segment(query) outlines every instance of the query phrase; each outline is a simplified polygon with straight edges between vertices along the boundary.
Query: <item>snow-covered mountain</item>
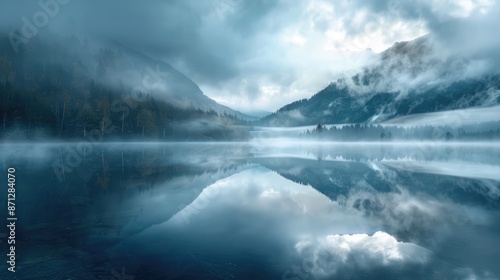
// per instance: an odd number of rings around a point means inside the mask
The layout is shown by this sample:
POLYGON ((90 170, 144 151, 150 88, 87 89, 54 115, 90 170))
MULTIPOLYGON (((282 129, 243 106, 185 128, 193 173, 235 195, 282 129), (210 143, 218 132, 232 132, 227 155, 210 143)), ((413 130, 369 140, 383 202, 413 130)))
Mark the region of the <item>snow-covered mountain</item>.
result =
POLYGON ((367 66, 356 74, 341 78, 310 98, 297 101, 283 107, 273 114, 260 120, 262 124, 273 126, 289 126, 310 125, 320 123, 379 123, 394 118, 412 114, 445 111, 475 107, 486 107, 500 104, 500 75, 492 73, 483 73, 474 70, 478 68, 477 62, 451 55, 443 55, 435 51, 434 43, 427 37, 422 37, 413 41, 397 43, 385 51, 379 54, 375 63, 367 66))

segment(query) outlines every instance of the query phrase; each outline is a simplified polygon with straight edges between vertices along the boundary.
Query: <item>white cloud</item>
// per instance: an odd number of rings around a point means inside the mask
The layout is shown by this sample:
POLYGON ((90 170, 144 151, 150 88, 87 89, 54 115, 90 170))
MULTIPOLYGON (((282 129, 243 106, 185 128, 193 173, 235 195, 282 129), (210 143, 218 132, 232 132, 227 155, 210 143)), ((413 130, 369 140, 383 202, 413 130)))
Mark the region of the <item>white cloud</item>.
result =
POLYGON ((362 234, 331 235, 313 240, 309 238, 298 242, 295 246, 296 252, 305 260, 306 266, 315 277, 325 277, 334 275, 341 270, 352 269, 371 269, 382 266, 401 265, 410 263, 415 264, 424 264, 429 260, 430 252, 423 248, 411 243, 398 242, 394 237, 384 232, 379 231, 372 235, 362 234))
POLYGON ((364 50, 371 49, 376 52, 383 51, 397 41, 411 40, 427 33, 425 22, 421 20, 407 20, 388 15, 380 16, 374 15, 366 8, 357 8, 345 3, 332 3, 325 1, 309 0, 302 5, 273 10, 269 17, 287 21, 281 28, 263 28, 258 36, 244 38, 259 47, 259 52, 247 52, 234 63, 239 65, 242 74, 214 86, 209 83, 201 83, 201 87, 207 95, 224 104, 237 109, 243 109, 247 106, 273 111, 286 104, 302 98, 308 98, 334 80, 341 74, 354 71, 366 63, 372 57, 364 50), (259 90, 247 95, 245 81, 249 76, 259 90), (277 89, 270 94, 269 88, 277 89))
POLYGON ((307 39, 299 33, 295 32, 291 33, 291 34, 284 36, 284 40, 287 44, 288 43, 301 46, 305 45, 307 43, 307 39))

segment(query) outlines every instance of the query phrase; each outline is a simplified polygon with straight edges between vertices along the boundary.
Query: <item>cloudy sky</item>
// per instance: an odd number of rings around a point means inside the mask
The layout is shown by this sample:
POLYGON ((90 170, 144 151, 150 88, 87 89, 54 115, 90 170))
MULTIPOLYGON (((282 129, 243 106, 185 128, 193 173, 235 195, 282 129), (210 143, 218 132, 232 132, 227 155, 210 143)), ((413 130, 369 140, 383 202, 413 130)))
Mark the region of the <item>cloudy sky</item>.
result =
MULTIPOLYGON (((151 56, 165 60, 196 82, 207 95, 219 102, 237 109, 257 109, 273 111, 290 102, 310 96, 344 73, 349 73, 367 62, 372 55, 368 49, 376 53, 384 50, 396 42, 409 40, 428 34, 440 42, 446 52, 458 52, 474 58, 496 56, 500 42, 495 30, 499 24, 499 4, 494 0, 418 0, 414 1, 380 0, 373 1, 351 0, 168 0, 133 1, 113 0, 102 1, 57 0, 62 3, 59 10, 43 30, 65 34, 76 34, 91 38, 103 37, 112 39, 151 56)), ((41 7, 36 1, 15 1, 1 0, 0 23, 2 27, 12 30, 23 26, 22 17, 32 18, 41 7)))

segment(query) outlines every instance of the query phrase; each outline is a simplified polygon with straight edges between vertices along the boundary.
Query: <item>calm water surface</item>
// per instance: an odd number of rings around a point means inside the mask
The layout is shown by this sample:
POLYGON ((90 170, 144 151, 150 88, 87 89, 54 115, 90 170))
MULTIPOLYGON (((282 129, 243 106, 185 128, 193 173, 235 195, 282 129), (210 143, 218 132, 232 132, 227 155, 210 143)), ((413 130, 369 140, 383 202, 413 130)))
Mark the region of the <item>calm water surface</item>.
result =
MULTIPOLYGON (((16 167, 17 256, 15 277, 4 267, 7 247, 4 233, 0 244, 2 252, 0 279, 329 279, 500 279, 500 144, 411 143, 405 144, 304 143, 271 141, 249 143, 89 144, 1 144, 0 149, 2 169, 1 182, 7 182, 6 168, 16 167)), ((0 196, 1 209, 7 209, 7 191, 0 196)), ((2 220, 6 221, 6 212, 2 211, 2 220)))

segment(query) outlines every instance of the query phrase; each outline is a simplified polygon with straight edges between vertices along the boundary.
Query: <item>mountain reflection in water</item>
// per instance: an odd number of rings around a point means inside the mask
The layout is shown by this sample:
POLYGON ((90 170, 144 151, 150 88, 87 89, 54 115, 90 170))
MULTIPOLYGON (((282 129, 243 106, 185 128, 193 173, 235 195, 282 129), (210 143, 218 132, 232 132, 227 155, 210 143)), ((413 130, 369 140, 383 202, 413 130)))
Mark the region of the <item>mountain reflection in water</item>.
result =
MULTIPOLYGON (((4 145, 0 147, 4 168, 16 167, 17 207, 18 273, 36 279, 112 279, 113 273, 123 268, 138 279, 467 279, 471 277, 493 279, 500 277, 498 262, 500 251, 494 249, 500 242, 500 175, 500 147, 493 145, 410 143, 358 144, 266 143, 109 143, 83 148, 72 144, 4 145)), ((2 207, 6 206, 6 196, 2 196, 2 207)))

